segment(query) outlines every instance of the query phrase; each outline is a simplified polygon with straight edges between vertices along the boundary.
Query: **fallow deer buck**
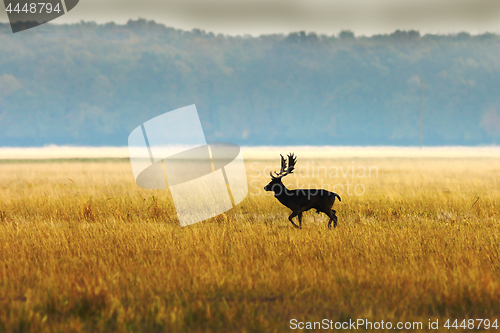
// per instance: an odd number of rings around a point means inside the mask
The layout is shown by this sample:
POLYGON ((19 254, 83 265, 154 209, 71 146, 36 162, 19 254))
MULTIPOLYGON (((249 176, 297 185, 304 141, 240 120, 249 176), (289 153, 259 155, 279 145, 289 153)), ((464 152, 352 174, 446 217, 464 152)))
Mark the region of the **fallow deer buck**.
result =
POLYGON ((321 189, 300 189, 288 190, 282 182, 282 178, 287 175, 293 173, 297 159, 292 153, 288 155, 288 168, 286 159, 281 155, 281 172, 270 173, 272 179, 270 183, 264 187, 264 190, 274 192, 276 198, 285 206, 292 210, 292 214, 288 218, 295 228, 301 228, 302 222, 302 213, 311 209, 316 209, 317 213, 324 212, 330 219, 328 225, 329 229, 333 220, 335 228, 337 225, 337 220, 336 211, 332 209, 336 196, 340 202, 342 200, 338 194, 321 189), (294 223, 293 218, 298 216, 299 226, 294 223))

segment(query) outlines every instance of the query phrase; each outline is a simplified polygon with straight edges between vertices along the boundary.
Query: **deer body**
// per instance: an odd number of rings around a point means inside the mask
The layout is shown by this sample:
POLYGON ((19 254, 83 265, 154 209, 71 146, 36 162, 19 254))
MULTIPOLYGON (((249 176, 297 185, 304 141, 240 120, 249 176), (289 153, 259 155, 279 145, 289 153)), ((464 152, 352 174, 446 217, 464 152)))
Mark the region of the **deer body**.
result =
POLYGON ((330 229, 332 221, 335 228, 337 225, 336 211, 332 209, 336 196, 340 202, 342 200, 338 194, 321 189, 302 189, 288 190, 280 179, 293 171, 296 160, 292 154, 288 155, 289 161, 289 165, 287 169, 287 164, 282 156, 282 167, 280 173, 275 173, 275 177, 271 174, 272 180, 264 189, 267 191, 272 191, 275 193, 275 197, 285 206, 292 210, 292 214, 288 218, 291 223, 297 228, 301 228, 302 220, 302 213, 311 209, 316 209, 317 213, 322 212, 326 214, 330 219, 328 225, 330 229), (299 226, 294 223, 293 218, 298 216, 299 226))

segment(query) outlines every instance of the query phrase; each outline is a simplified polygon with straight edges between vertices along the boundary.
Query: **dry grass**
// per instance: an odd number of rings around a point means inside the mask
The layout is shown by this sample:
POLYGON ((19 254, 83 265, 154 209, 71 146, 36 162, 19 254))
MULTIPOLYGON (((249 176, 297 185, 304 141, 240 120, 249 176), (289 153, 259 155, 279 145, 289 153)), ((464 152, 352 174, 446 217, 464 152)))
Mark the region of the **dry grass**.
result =
MULTIPOLYGON (((366 192, 362 196, 343 194, 341 203, 335 203, 340 227, 328 231, 326 216, 310 212, 304 215, 304 229, 296 231, 287 220, 288 210, 260 189, 269 181, 261 172, 271 161, 249 161, 247 167, 251 187, 249 196, 240 206, 216 218, 184 228, 180 227, 168 192, 145 190, 135 187, 128 162, 47 162, 17 163, 12 161, 0 164, 0 331, 66 332, 75 331, 140 331, 144 332, 227 331, 269 332, 290 330, 289 320, 314 321, 326 318, 336 321, 363 318, 375 321, 421 321, 426 325, 429 319, 500 318, 500 159, 371 158, 363 159, 314 160, 315 166, 340 167, 377 166, 378 174, 363 178, 312 172, 312 161, 309 172, 287 177, 289 182, 306 186, 344 184, 362 184, 366 192)), ((299 168, 307 163, 299 158, 299 168)))

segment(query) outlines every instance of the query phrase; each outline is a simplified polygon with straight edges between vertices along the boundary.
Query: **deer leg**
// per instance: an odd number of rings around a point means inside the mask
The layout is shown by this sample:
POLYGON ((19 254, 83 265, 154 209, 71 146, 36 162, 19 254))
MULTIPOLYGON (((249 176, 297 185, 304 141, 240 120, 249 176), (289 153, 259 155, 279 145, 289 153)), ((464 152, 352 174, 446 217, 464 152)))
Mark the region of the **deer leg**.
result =
POLYGON ((293 221, 293 218, 297 216, 299 214, 295 212, 293 212, 288 218, 291 223, 292 223, 294 227, 300 229, 300 227, 296 225, 293 221))
POLYGON ((337 216, 335 215, 336 211, 334 210, 330 210, 332 211, 326 212, 324 213, 330 217, 330 219, 328 224, 328 228, 332 228, 331 227, 332 220, 334 223, 334 227, 338 226, 337 225, 337 216))
POLYGON ((300 228, 302 224, 302 213, 301 211, 298 215, 298 217, 300 228))

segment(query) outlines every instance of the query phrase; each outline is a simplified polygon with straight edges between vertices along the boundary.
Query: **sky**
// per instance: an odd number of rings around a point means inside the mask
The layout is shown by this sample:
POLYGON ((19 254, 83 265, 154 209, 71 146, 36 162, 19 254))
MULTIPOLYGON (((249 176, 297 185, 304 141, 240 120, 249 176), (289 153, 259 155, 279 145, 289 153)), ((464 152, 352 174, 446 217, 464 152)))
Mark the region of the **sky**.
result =
MULTIPOLYGON (((82 20, 103 23, 113 21, 122 25, 130 19, 142 18, 155 21, 177 29, 190 30, 196 28, 211 32, 232 35, 248 35, 257 36, 261 34, 284 33, 303 31, 331 35, 337 34, 342 30, 351 30, 357 35, 369 35, 390 33, 396 30, 417 30, 423 33, 445 34, 465 31, 475 34, 487 32, 500 33, 500 0, 80 0, 79 4, 71 11, 53 21, 53 23, 74 23, 82 20)), ((8 22, 6 12, 2 9, 0 13, 0 22, 8 22)))

